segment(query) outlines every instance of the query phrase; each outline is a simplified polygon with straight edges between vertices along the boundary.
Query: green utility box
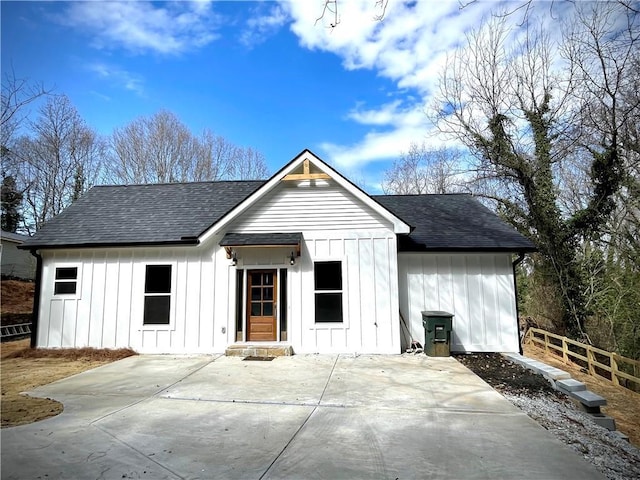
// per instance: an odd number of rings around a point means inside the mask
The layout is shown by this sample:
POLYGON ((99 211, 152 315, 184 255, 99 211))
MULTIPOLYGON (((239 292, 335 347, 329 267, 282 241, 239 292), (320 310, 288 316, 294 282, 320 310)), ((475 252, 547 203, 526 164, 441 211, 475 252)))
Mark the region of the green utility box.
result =
POLYGON ((446 357, 450 356, 450 345, 453 314, 442 311, 422 311, 422 320, 425 331, 425 338, 424 351, 426 355, 437 357, 446 357))

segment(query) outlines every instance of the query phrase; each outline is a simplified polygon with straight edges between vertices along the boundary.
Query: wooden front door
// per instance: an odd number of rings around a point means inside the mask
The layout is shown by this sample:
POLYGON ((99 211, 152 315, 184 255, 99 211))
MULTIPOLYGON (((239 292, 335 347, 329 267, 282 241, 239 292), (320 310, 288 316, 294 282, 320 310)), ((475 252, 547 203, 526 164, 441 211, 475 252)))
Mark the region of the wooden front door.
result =
POLYGON ((249 270, 248 275, 247 337, 247 341, 277 341, 277 324, 276 317, 277 306, 276 302, 277 294, 277 281, 276 270, 249 270))

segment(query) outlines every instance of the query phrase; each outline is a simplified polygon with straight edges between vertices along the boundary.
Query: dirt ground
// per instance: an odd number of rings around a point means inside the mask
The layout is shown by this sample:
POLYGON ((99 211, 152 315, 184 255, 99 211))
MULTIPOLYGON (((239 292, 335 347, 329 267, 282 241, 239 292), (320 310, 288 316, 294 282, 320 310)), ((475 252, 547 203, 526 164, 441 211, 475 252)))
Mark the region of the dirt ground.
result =
MULTIPOLYGON (((622 387, 616 386, 604 379, 600 379, 581 372, 581 368, 574 364, 565 364, 555 355, 546 353, 537 347, 526 345, 524 351, 525 356, 536 359, 566 371, 575 379, 584 383, 588 389, 607 399, 607 406, 602 408, 602 412, 615 419, 617 429, 627 435, 634 445, 640 446, 640 395, 622 387)), ((494 388, 502 393, 517 394, 533 394, 540 393, 561 398, 565 397, 553 389, 544 378, 521 366, 510 361, 498 354, 476 354, 472 355, 462 355, 455 357, 482 378, 494 388)))
POLYGON ((135 353, 130 350, 121 350, 107 351, 90 349, 57 350, 29 349, 29 339, 7 342, 0 344, 1 396, 0 408, 2 428, 30 423, 60 414, 63 410, 62 404, 54 400, 28 397, 19 393, 111 362, 135 353))
POLYGON ((29 282, 14 280, 2 280, 0 283, 0 311, 4 314, 24 314, 31 313, 33 308, 33 298, 35 285, 33 282, 29 282))

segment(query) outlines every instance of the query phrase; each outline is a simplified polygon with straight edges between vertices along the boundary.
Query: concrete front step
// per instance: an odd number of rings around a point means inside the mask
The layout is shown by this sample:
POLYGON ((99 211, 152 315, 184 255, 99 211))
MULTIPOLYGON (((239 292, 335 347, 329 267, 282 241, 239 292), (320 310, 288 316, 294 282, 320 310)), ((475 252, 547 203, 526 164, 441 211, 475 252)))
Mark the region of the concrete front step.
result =
POLYGON ((235 344, 228 347, 225 352, 225 356, 256 357, 269 357, 290 356, 294 354, 292 347, 290 345, 274 344, 258 344, 252 343, 250 344, 235 344))

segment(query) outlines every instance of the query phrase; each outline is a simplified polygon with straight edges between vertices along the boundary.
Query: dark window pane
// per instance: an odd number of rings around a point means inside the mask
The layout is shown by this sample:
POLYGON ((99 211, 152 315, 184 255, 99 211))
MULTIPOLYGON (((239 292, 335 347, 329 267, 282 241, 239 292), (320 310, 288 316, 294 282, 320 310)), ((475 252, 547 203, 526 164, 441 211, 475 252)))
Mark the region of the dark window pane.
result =
POLYGON ((272 273, 265 273, 263 279, 263 285, 273 285, 273 281, 274 277, 272 273))
POLYGON ((315 293, 315 318, 316 322, 343 322, 342 305, 342 293, 315 293))
POLYGON ((171 293, 171 265, 146 265, 145 293, 171 293))
POLYGON ((314 266, 315 290, 342 290, 342 286, 341 261, 331 261, 329 262, 316 262, 314 266))
POLYGON ((262 299, 265 300, 273 300, 273 287, 266 287, 262 289, 262 299))
POLYGON ((58 280, 77 280, 77 267, 70 267, 68 268, 56 268, 55 279, 58 280))
POLYGON ((54 294, 76 294, 76 281, 73 282, 55 282, 54 290, 54 294))
POLYGON ((259 287, 252 287, 251 292, 251 300, 257 300, 257 301, 261 300, 261 288, 259 287))
POLYGON ((269 302, 265 302, 264 304, 263 302, 263 316, 273 316, 273 303, 269 302))
POLYGON ((253 302, 252 304, 251 302, 251 316, 261 316, 261 303, 257 302, 253 302))
POLYGON ((170 324, 170 296, 145 296, 144 313, 144 324, 170 324))
POLYGON ((262 285, 261 278, 262 280, 262 275, 259 273, 252 273, 251 276, 251 285, 255 286, 259 286, 262 285))

